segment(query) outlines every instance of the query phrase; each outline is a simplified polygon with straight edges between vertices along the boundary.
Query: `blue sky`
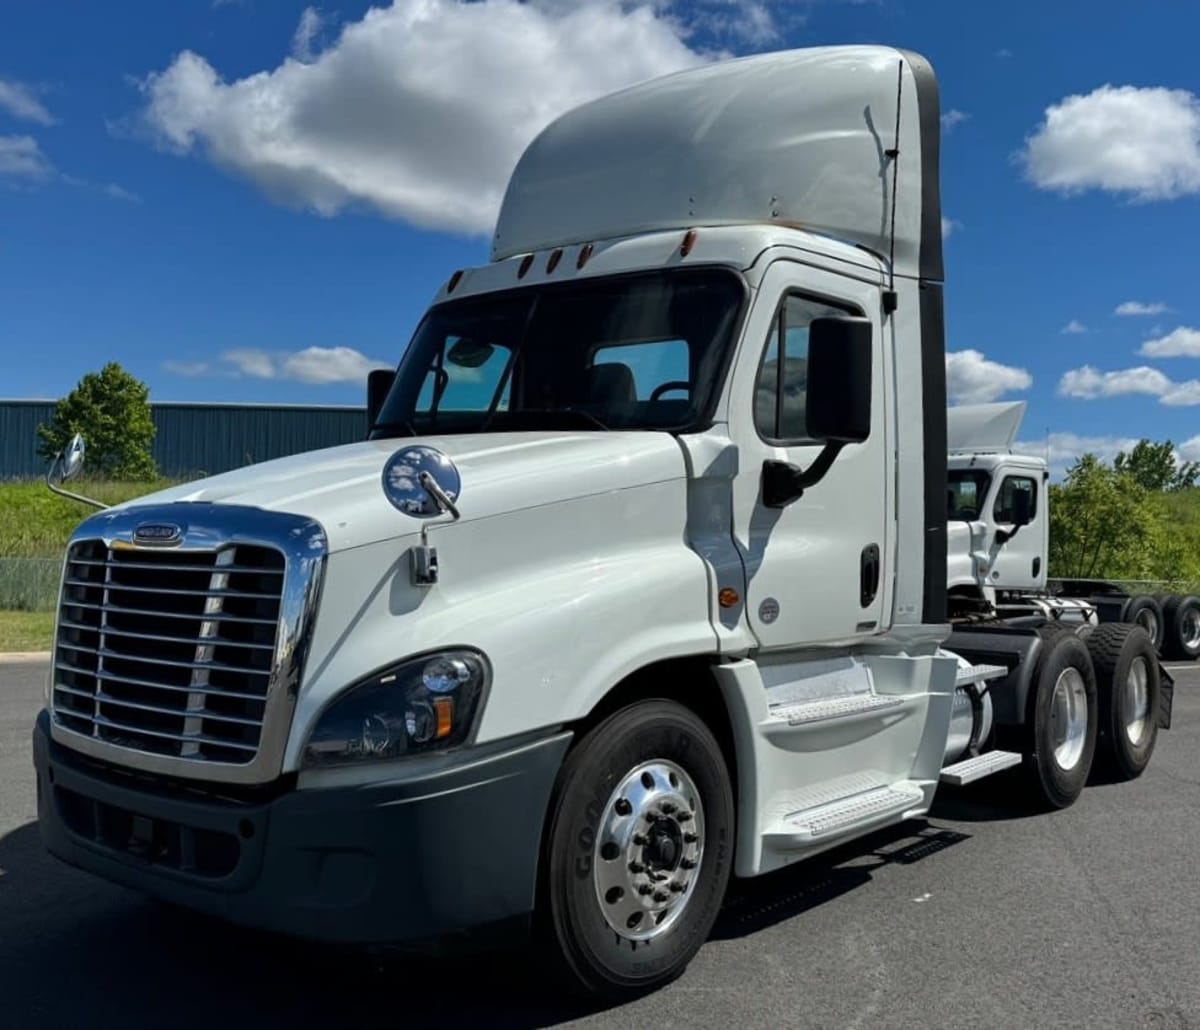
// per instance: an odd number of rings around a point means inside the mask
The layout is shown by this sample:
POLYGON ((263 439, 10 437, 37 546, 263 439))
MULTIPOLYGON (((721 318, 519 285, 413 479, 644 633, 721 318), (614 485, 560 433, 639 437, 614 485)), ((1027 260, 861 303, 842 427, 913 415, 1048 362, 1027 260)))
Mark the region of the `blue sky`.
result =
POLYGON ((1105 450, 1141 436, 1174 440, 1189 457, 1200 457, 1200 314, 1191 249, 1200 232, 1200 110, 1193 60, 1200 8, 1169 1, 978 4, 949 0, 699 0, 650 4, 607 0, 399 0, 393 5, 265 0, 131 0, 106 4, 7 0, 0 19, 0 397, 57 397, 106 360, 116 359, 150 384, 154 399, 361 403, 366 368, 395 361, 437 285, 456 267, 487 261, 487 232, 508 171, 527 139, 562 108, 638 79, 730 53, 845 42, 888 42, 925 52, 939 73, 947 122, 943 153, 950 378, 961 400, 1028 399, 1025 440, 1050 438, 1057 462, 1087 446, 1105 450), (1116 314, 1133 303, 1148 313, 1116 314))

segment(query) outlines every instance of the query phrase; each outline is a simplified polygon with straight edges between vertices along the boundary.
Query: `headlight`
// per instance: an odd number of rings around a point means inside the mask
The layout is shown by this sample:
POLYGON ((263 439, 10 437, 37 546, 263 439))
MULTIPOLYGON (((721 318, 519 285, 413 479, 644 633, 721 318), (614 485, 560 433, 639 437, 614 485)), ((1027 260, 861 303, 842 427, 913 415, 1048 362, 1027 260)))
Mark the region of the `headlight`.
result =
POLYGON ((302 767, 309 768, 362 761, 385 760, 449 748, 466 742, 473 732, 489 677, 487 661, 479 652, 455 649, 410 659, 372 675, 340 696, 322 713, 303 750, 302 767))

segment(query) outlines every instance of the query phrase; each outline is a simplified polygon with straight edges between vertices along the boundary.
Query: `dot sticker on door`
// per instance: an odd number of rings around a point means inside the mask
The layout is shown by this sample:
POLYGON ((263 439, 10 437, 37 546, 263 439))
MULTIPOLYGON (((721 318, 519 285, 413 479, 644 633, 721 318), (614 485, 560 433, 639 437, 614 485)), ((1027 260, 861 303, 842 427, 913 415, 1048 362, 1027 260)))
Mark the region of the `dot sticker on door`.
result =
POLYGON ((778 601, 774 598, 768 597, 761 602, 758 609, 758 616, 761 622, 768 624, 773 623, 778 617, 780 610, 778 601))

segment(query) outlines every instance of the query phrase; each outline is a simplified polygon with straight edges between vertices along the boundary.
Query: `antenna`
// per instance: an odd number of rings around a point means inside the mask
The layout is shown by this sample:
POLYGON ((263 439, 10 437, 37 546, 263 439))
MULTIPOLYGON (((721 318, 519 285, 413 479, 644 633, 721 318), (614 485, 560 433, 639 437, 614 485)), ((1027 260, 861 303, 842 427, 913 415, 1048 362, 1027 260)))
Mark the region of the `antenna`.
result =
POLYGON ((902 59, 898 65, 895 132, 893 148, 885 151, 885 155, 892 161, 893 180, 891 202, 889 254, 889 286, 883 297, 884 312, 891 315, 896 309, 898 300, 894 287, 894 278, 895 254, 898 169, 898 161, 900 150, 901 106, 904 63, 902 59))

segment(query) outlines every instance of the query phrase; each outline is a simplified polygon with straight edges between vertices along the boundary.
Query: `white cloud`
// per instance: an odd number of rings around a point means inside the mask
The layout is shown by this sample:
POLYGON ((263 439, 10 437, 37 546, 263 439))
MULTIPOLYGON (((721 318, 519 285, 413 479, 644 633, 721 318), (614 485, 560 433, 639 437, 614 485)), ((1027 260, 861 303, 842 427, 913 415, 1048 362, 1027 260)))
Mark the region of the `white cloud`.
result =
POLYGON ((1178 448, 1178 454, 1181 459, 1185 461, 1200 461, 1200 434, 1181 443, 1178 448))
POLYGON ((372 369, 392 367, 391 363, 372 360, 353 348, 340 346, 332 348, 311 347, 286 357, 281 366, 283 378, 294 379, 305 383, 326 384, 340 382, 364 382, 372 369))
MULTIPOLYGON (((252 378, 292 380, 312 384, 327 384, 343 382, 363 382, 371 369, 394 367, 392 363, 368 358, 356 349, 342 346, 328 348, 315 346, 294 352, 273 352, 258 348, 244 348, 225 351, 220 356, 220 360, 232 369, 235 374, 252 378)), ((198 371, 181 371, 185 366, 178 366, 169 370, 182 374, 204 374, 211 370, 207 367, 187 366, 198 371)))
POLYGON ((55 170, 52 164, 41 150, 36 140, 29 136, 0 136, 0 176, 31 181, 44 181, 54 176, 55 170))
POLYGON ((1008 59, 1013 57, 1013 52, 1007 48, 1003 48, 998 50, 995 55, 997 59, 1008 59))
POLYGON ((981 352, 974 349, 946 354, 947 393, 952 404, 971 404, 995 401, 1007 393, 1027 389, 1032 385, 1032 377, 1026 370, 1001 364, 988 359, 981 352))
POLYGON ((1200 330, 1187 327, 1179 327, 1165 336, 1148 340, 1142 344, 1139 353, 1148 357, 1200 357, 1200 330))
POLYGON ((206 362, 187 362, 165 361, 162 366, 165 371, 177 375, 188 377, 202 376, 208 373, 212 367, 206 362))
POLYGON ((15 118, 46 126, 54 124, 54 118, 29 87, 19 83, 0 79, 0 109, 15 118))
POLYGON ((292 54, 299 61, 303 63, 310 63, 314 57, 313 45, 320 34, 323 22, 320 12, 314 7, 309 6, 303 12, 292 41, 292 54))
POLYGON ((964 121, 969 119, 970 115, 958 109, 950 109, 940 116, 943 129, 947 132, 952 131, 956 126, 964 121))
POLYGON ((1071 432, 1053 432, 1041 440, 1017 441, 1013 447, 1016 452, 1046 457, 1053 477, 1061 480, 1069 466, 1085 453, 1095 453, 1102 461, 1111 462, 1119 452, 1131 450, 1137 443, 1137 439, 1112 436, 1093 436, 1081 435, 1071 432))
POLYGON ((1083 334, 1088 332, 1088 328, 1077 319, 1073 319, 1060 331, 1064 334, 1083 334))
POLYGON ((140 84, 146 101, 141 117, 158 143, 181 154, 200 153, 219 166, 252 181, 274 200, 329 216, 361 203, 421 227, 484 235, 492 229, 507 178, 526 144, 555 116, 585 101, 653 76, 701 64, 710 58, 687 45, 689 30, 665 3, 630 6, 618 0, 518 3, 513 0, 397 0, 389 7, 371 8, 308 64, 287 58, 278 67, 227 82, 203 56, 185 50, 164 70, 149 76, 140 84))
POLYGON ((1150 316, 1164 313, 1169 310, 1166 304, 1160 302, 1146 303, 1135 301, 1128 301, 1120 304, 1115 310, 1114 314, 1125 317, 1142 316, 1150 316))
POLYGON ((1137 394, 1161 397, 1170 390, 1173 384, 1165 374, 1155 369, 1145 366, 1103 373, 1090 366, 1085 366, 1065 372, 1059 384, 1059 395, 1083 399, 1092 399, 1137 394))
POLYGON ((1105 85, 1086 95, 1072 95, 1046 109, 1044 121, 1028 139, 1022 155, 1028 176, 1038 187, 1070 195, 1092 189, 1128 195, 1139 201, 1168 200, 1200 191, 1200 99, 1185 90, 1105 85))
POLYGON ((259 349, 248 348, 229 350, 221 354, 221 360, 230 364, 241 374, 249 377, 270 379, 276 377, 276 367, 271 355, 267 352, 259 349))
POLYGON ((1145 366, 1101 373, 1090 365, 1063 373, 1057 392, 1062 396, 1089 400, 1121 396, 1140 395, 1157 397, 1161 404, 1168 406, 1189 406, 1200 405, 1200 380, 1194 379, 1178 383, 1157 369, 1145 366))
POLYGON ((942 216, 941 221, 942 235, 944 239, 948 238, 952 233, 963 227, 961 222, 942 216))

